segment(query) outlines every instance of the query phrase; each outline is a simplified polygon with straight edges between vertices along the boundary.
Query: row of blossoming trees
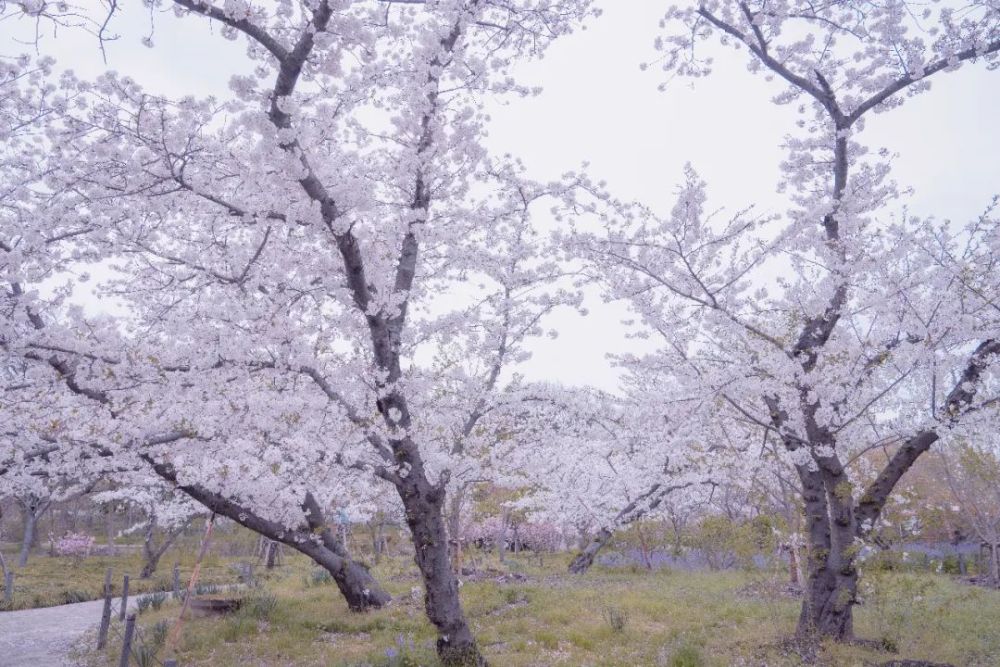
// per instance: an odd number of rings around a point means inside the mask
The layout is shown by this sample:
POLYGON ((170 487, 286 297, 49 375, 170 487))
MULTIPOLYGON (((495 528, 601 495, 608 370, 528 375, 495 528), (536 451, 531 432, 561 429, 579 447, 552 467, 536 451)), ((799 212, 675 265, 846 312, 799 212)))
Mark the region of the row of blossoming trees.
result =
MULTIPOLYGON (((531 487, 535 506, 556 517, 590 516, 602 522, 573 567, 582 572, 614 531, 660 509, 668 500, 745 478, 750 468, 792 469, 803 512, 808 560, 799 632, 849 640, 858 581, 857 543, 867 539, 902 476, 933 446, 994 444, 998 399, 1000 225, 990 211, 964 227, 906 213, 885 152, 868 144, 864 125, 963 65, 994 68, 1000 51, 1000 9, 988 1, 938 4, 714 0, 665 9, 660 64, 671 77, 709 75, 705 41, 744 50, 751 70, 783 84, 773 103, 797 105, 800 119, 787 135, 780 187, 790 208, 774 215, 713 215, 706 187, 692 169, 668 213, 620 200, 581 172, 554 183, 533 182, 515 159, 486 151, 487 99, 530 94, 514 68, 598 13, 589 0, 160 0, 146 3, 159 21, 209 22, 246 44, 246 62, 216 99, 170 99, 112 71, 92 82, 59 73, 46 58, 0 59, 0 345, 3 351, 1 482, 54 489, 102 475, 162 483, 210 510, 304 553, 330 572, 353 611, 383 606, 390 598, 330 529, 324 508, 373 502, 389 488, 402 508, 444 664, 485 664, 462 609, 447 544, 477 483, 531 487), (527 382, 516 371, 553 309, 580 307, 584 280, 596 280, 638 312, 637 329, 660 342, 654 354, 619 357, 626 376, 619 396, 527 382), (74 297, 87 274, 96 274, 103 314, 87 316, 74 297), (863 454, 875 447, 890 453, 878 469, 863 454)), ((105 33, 116 15, 41 0, 0 1, 0 19, 105 33)), ((959 164, 942 178, 962 178, 959 164)))

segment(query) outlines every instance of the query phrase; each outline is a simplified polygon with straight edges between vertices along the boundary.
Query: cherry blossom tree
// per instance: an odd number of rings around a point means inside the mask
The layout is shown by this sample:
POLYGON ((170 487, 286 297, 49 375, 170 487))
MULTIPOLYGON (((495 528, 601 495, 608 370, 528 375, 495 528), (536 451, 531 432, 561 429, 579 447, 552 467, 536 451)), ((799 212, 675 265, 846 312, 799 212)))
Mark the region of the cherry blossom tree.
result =
MULTIPOLYGON (((17 492, 43 511, 52 491, 109 474, 118 477, 150 468, 171 484, 177 482, 174 468, 152 448, 175 445, 189 435, 188 430, 168 427, 161 433, 145 426, 129 432, 127 404, 117 400, 127 382, 141 383, 141 371, 115 379, 113 367, 123 365, 109 355, 127 348, 114 322, 84 318, 81 310, 73 305, 74 284, 87 279, 87 268, 106 255, 107 239, 78 187, 67 187, 60 165, 76 161, 92 127, 87 116, 90 87, 68 74, 55 76, 51 59, 22 58, 0 61, 0 132, 4 139, 0 153, 0 181, 4 189, 0 218, 0 279, 3 283, 0 347, 3 351, 3 393, 0 404, 5 426, 0 442, 0 479, 6 492, 17 492), (67 346, 80 338, 80 330, 102 342, 103 356, 73 354, 67 346), (141 444, 143 451, 120 447, 125 442, 141 444)), ((291 531, 281 522, 269 520, 240 501, 201 484, 189 483, 180 489, 217 512, 294 546, 330 570, 354 610, 383 605, 389 598, 359 563, 351 561, 333 535, 316 540, 324 520, 314 494, 312 523, 291 531)), ((286 508, 284 519, 292 525, 309 524, 303 516, 291 521, 286 508)), ((271 488, 288 488, 286 481, 271 484, 271 488)), ((75 178, 86 178, 84 168, 75 178)))
MULTIPOLYGON (((451 424, 456 400, 436 400, 443 389, 416 354, 421 341, 465 328, 462 313, 434 314, 434 301, 474 273, 496 279, 502 268, 481 262, 483 241, 516 251, 528 205, 546 190, 521 178, 516 167, 489 159, 479 143, 484 131, 483 95, 530 93, 509 77, 509 66, 521 56, 534 57, 591 12, 587 1, 531 2, 480 0, 425 2, 280 2, 270 11, 254 3, 175 0, 178 16, 218 22, 225 37, 245 37, 251 69, 232 78, 233 101, 162 99, 111 73, 90 88, 89 132, 75 145, 81 154, 60 172, 62 190, 82 193, 118 276, 107 284, 130 312, 116 323, 50 329, 28 344, 74 367, 65 376, 108 404, 120 424, 110 450, 135 450, 159 475, 215 511, 231 509, 252 529, 275 533, 263 518, 226 505, 234 492, 259 499, 268 463, 290 469, 319 468, 327 486, 334 471, 348 480, 364 469, 393 485, 403 503, 426 593, 426 612, 439 631, 438 651, 445 664, 484 664, 459 604, 457 582, 450 570, 443 512, 455 455, 466 449, 507 354, 551 306, 541 299, 525 315, 491 297, 489 307, 500 322, 484 327, 478 344, 491 346, 493 358, 474 390, 458 397, 467 404, 457 437, 451 424), (237 487, 222 495, 203 484, 205 454, 225 451, 214 472, 237 487), (178 435, 153 446, 136 425, 150 432, 178 435)), ((287 500, 298 494, 311 529, 320 530, 320 503, 300 486, 272 488, 287 500)), ((537 272, 541 282, 551 270, 512 264, 510 272, 537 272)), ((527 286, 500 280, 501 294, 527 286)))
POLYGON ((624 400, 598 394, 587 411, 591 417, 580 420, 592 426, 583 432, 578 427, 571 437, 576 441, 571 446, 575 454, 572 462, 561 461, 556 468, 539 475, 539 482, 548 493, 547 510, 580 524, 596 526, 588 540, 569 565, 569 572, 584 573, 616 532, 641 520, 659 517, 667 502, 682 503, 690 497, 704 497, 702 493, 721 481, 718 466, 713 464, 719 446, 709 435, 697 413, 706 405, 689 406, 687 401, 649 400, 649 394, 632 386, 632 398, 624 400))
POLYGON ((173 490, 147 469, 143 469, 144 476, 139 476, 118 488, 92 494, 92 501, 98 505, 113 506, 129 505, 140 510, 144 516, 142 521, 126 529, 123 534, 141 531, 143 536, 142 550, 143 564, 139 578, 148 579, 155 573, 161 557, 199 514, 204 514, 204 508, 187 497, 173 490), (157 543, 157 532, 161 537, 157 543))
POLYGON ((629 300, 653 334, 663 338, 663 352, 647 359, 648 368, 671 368, 698 379, 702 393, 731 415, 780 437, 789 463, 796 467, 804 507, 809 557, 799 633, 845 640, 853 637, 852 612, 857 590, 856 540, 867 535, 900 478, 932 444, 979 431, 995 414, 997 331, 995 278, 979 280, 966 246, 994 254, 996 241, 985 224, 960 232, 931 233, 932 224, 907 214, 892 217, 890 206, 903 195, 889 179, 890 155, 867 150, 864 127, 870 114, 891 112, 909 96, 928 90, 931 80, 971 61, 996 65, 1000 46, 1000 12, 989 2, 929 7, 903 2, 876 7, 854 3, 747 2, 726 0, 672 8, 665 15, 661 65, 671 74, 707 76, 711 62, 703 58, 698 44, 712 38, 748 52, 750 69, 786 84, 774 102, 799 105, 801 127, 787 137, 781 188, 793 205, 782 217, 762 217, 745 210, 725 220, 708 208, 705 185, 690 168, 673 210, 665 217, 641 206, 619 203, 595 190, 597 203, 579 205, 604 219, 604 236, 576 235, 577 246, 608 278, 610 295, 629 300), (893 447, 893 457, 863 489, 854 485, 848 468, 858 453, 875 446, 893 447))

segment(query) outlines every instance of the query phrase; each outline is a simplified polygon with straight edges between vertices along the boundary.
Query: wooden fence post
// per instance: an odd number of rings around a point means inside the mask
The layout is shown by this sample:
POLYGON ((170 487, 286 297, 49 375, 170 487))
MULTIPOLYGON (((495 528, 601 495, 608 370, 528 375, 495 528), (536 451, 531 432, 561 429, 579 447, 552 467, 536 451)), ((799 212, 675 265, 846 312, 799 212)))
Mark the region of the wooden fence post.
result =
POLYGON ((4 579, 4 598, 5 606, 12 607, 14 586, 14 572, 11 570, 7 570, 4 579))
POLYGON ((123 587, 119 615, 119 620, 123 621, 126 620, 126 616, 129 592, 129 575, 123 575, 123 587))
POLYGON ((107 642, 107 637, 111 616, 111 610, 112 590, 111 583, 112 569, 108 567, 104 581, 104 603, 98 635, 97 646, 97 650, 103 650, 107 642))
POLYGON ((136 616, 134 613, 127 616, 123 640, 122 650, 119 663, 119 667, 128 667, 130 659, 131 650, 135 627, 136 616))
POLYGON ((176 599, 180 597, 180 580, 179 563, 175 563, 173 570, 173 597, 176 599))

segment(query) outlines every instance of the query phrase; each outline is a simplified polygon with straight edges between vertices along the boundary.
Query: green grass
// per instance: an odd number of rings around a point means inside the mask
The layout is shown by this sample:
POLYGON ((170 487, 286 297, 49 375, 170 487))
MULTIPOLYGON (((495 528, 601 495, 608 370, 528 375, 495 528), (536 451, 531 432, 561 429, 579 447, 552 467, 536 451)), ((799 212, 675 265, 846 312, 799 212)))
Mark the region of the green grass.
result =
MULTIPOLYGON (((709 573, 622 571, 597 568, 582 577, 566 574, 559 559, 549 559, 548 567, 540 568, 524 559, 515 566, 529 578, 517 583, 467 582, 461 587, 463 602, 478 640, 493 665, 520 667, 551 665, 702 667, 757 666, 780 667, 804 664, 791 637, 798 614, 798 599, 780 593, 780 576, 737 572, 709 573), (609 622, 611 607, 623 613, 625 624, 609 622)), ((374 572, 396 598, 387 609, 361 615, 349 613, 334 585, 310 583, 311 564, 299 557, 290 557, 287 564, 267 579, 264 588, 276 598, 264 616, 245 611, 228 618, 186 619, 176 657, 182 665, 297 665, 336 666, 437 665, 433 649, 435 633, 424 617, 421 595, 414 599, 410 589, 418 584, 415 567, 404 559, 385 561, 374 572), (386 649, 392 649, 395 656, 391 662, 386 649)), ((898 654, 855 646, 821 646, 814 664, 851 667, 907 658, 949 663, 966 667, 996 667, 1000 661, 1000 592, 973 588, 937 575, 896 574, 868 575, 855 622, 857 636, 898 646, 898 654)), ((171 602, 158 612, 148 612, 139 619, 142 626, 176 618, 180 607, 171 602)), ((89 655, 89 665, 117 664, 114 645, 105 656, 89 655)))
MULTIPOLYGON (((112 568, 112 583, 114 593, 121 594, 124 574, 130 575, 130 594, 172 589, 172 570, 175 562, 179 562, 181 587, 185 587, 193 569, 195 555, 193 551, 164 555, 159 568, 149 579, 138 579, 143 564, 139 553, 111 556, 92 556, 79 561, 69 557, 33 554, 25 568, 14 568, 15 578, 13 609, 37 608, 101 598, 106 568, 112 568)), ((209 554, 203 562, 199 582, 221 584, 236 583, 237 575, 230 569, 230 565, 240 559, 222 557, 209 554)), ((14 559, 7 558, 8 567, 14 559)))

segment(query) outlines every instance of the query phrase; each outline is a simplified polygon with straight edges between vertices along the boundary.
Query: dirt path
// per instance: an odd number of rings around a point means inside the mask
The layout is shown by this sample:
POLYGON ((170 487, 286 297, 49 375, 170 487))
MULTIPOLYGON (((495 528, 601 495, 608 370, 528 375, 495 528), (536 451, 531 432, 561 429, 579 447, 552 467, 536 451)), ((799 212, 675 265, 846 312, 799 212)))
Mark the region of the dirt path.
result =
MULTIPOLYGON (((103 600, 97 600, 45 608, 0 612, 0 667, 63 667, 77 664, 70 657, 70 651, 75 642, 88 631, 95 628, 99 623, 103 605, 103 600)), ((130 609, 134 606, 136 598, 132 597, 129 602, 130 609)))

